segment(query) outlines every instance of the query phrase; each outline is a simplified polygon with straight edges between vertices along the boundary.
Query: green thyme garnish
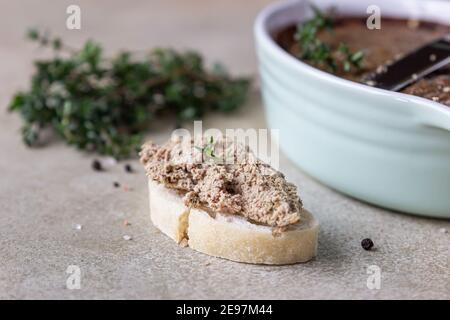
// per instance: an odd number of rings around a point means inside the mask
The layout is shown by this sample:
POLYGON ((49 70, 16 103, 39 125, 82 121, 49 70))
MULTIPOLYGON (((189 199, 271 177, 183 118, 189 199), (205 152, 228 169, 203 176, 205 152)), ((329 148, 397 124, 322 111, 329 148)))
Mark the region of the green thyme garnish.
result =
POLYGON ((358 70, 362 68, 362 63, 364 56, 364 52, 362 51, 351 52, 347 45, 341 42, 338 48, 338 51, 344 55, 343 68, 345 72, 351 72, 352 68, 356 68, 358 70))
POLYGON ((195 146, 196 149, 202 152, 202 153, 206 159, 218 160, 219 158, 215 155, 214 150, 214 145, 215 147, 213 135, 212 137, 211 135, 208 142, 204 147, 201 147, 195 146))
POLYGON ((330 45, 325 43, 318 38, 318 33, 324 30, 332 32, 334 25, 334 21, 330 16, 323 13, 316 7, 312 7, 315 14, 313 18, 297 26, 297 30, 294 35, 294 39, 299 47, 298 58, 320 68, 323 68, 335 73, 340 69, 350 73, 353 69, 361 70, 364 56, 364 51, 351 52, 347 44, 342 43, 336 48, 331 47, 330 45))
POLYGON ((10 104, 9 110, 20 112, 24 121, 22 132, 24 142, 31 146, 36 145, 43 128, 50 127, 69 144, 81 149, 114 156, 116 158, 124 158, 135 154, 141 144, 143 133, 148 129, 164 114, 172 114, 177 124, 189 120, 200 119, 208 110, 230 112, 244 103, 249 86, 249 78, 231 78, 220 65, 210 70, 206 70, 201 56, 194 51, 180 52, 170 49, 156 49, 139 58, 135 53, 123 51, 111 58, 105 57, 101 46, 93 41, 87 41, 81 49, 75 49, 67 46, 58 38, 52 38, 47 34, 32 29, 28 34, 28 38, 44 47, 50 47, 55 51, 52 59, 35 61, 36 70, 31 80, 30 90, 16 93, 10 104))

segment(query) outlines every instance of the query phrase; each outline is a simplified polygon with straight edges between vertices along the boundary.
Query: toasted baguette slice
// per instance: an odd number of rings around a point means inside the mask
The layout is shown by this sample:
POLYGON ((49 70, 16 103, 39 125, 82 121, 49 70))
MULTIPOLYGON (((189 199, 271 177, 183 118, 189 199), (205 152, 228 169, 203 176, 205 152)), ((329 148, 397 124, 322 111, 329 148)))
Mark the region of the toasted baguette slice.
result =
POLYGON ((259 264, 289 264, 308 261, 316 255, 318 232, 318 223, 310 213, 304 210, 301 214, 301 223, 293 226, 279 235, 273 236, 271 227, 254 224, 241 217, 237 216, 218 214, 213 218, 205 211, 193 208, 189 209, 183 203, 181 194, 149 179, 149 191, 151 220, 155 226, 178 243, 187 241, 189 247, 200 252, 214 256, 240 262, 259 264))

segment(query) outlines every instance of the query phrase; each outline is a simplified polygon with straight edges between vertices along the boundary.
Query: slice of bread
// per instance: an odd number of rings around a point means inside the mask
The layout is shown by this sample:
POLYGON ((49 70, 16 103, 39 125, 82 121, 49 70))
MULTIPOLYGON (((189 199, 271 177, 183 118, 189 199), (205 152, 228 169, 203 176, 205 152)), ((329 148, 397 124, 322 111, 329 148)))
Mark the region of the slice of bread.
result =
POLYGON ((239 216, 220 214, 216 214, 214 219, 205 211, 195 208, 189 209, 183 203, 182 196, 175 191, 167 188, 163 185, 149 179, 149 192, 151 220, 155 226, 178 243, 186 244, 193 249, 206 254, 231 260, 241 262, 259 264, 289 264, 308 261, 316 255, 318 234, 318 223, 310 213, 305 210, 301 211, 301 222, 290 227, 280 234, 274 235, 271 227, 254 224, 239 216))

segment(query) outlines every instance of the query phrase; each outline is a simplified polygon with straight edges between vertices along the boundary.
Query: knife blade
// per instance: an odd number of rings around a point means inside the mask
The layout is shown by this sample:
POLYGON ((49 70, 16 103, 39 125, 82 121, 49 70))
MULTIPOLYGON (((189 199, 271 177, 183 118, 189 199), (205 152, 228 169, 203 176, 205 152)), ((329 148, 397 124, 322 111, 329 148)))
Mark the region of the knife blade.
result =
POLYGON ((384 89, 394 91, 398 91, 411 84, 434 72, 450 63, 450 34, 446 36, 421 47, 389 65, 384 66, 377 72, 372 75, 365 84, 384 89))

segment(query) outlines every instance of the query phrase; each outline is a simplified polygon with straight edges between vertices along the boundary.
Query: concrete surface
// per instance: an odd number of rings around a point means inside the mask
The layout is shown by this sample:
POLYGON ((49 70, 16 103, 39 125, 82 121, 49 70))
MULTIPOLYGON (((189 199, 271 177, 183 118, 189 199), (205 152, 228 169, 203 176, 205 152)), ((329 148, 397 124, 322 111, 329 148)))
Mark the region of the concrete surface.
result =
MULTIPOLYGON (((321 222, 318 259, 306 264, 278 267, 247 265, 214 258, 178 246, 151 226, 147 205, 146 180, 136 161, 131 161, 139 173, 126 174, 121 164, 104 173, 93 172, 90 167, 93 156, 78 152, 57 141, 42 149, 29 150, 21 142, 19 117, 4 112, 11 96, 17 89, 26 87, 32 70, 31 63, 33 57, 44 55, 22 39, 27 26, 39 25, 63 35, 67 41, 76 45, 88 37, 99 39, 110 51, 118 48, 143 49, 157 45, 198 48, 211 60, 221 60, 237 72, 256 74, 251 27, 255 13, 269 1, 234 1, 107 1, 76 1, 82 8, 82 31, 65 31, 65 8, 71 1, 1 1, 0 26, 0 238, 0 299, 96 298, 215 299, 299 299, 334 298, 377 299, 381 298, 450 299, 449 234, 440 232, 441 227, 450 229, 450 222, 416 217, 391 212, 351 199, 320 184, 282 158, 281 165, 288 178, 299 186, 305 205, 321 222), (66 288, 68 265, 78 265, 81 270, 81 289, 72 291, 66 288), (372 291, 367 286, 367 268, 376 264, 381 270, 381 289, 372 291), (375 242, 376 250, 368 252, 361 249, 360 240, 368 236, 375 242), (127 192, 112 186, 114 180, 134 189, 127 192), (123 235, 131 235, 134 240, 124 241, 123 235), (131 222, 130 226, 122 225, 125 219, 131 222), (75 228, 76 223, 83 226, 80 231, 75 228)), ((206 119, 205 126, 233 127, 265 127, 259 95, 255 92, 246 106, 236 114, 227 117, 211 116, 206 119)), ((172 127, 168 126, 148 134, 155 140, 164 140, 172 127)))

